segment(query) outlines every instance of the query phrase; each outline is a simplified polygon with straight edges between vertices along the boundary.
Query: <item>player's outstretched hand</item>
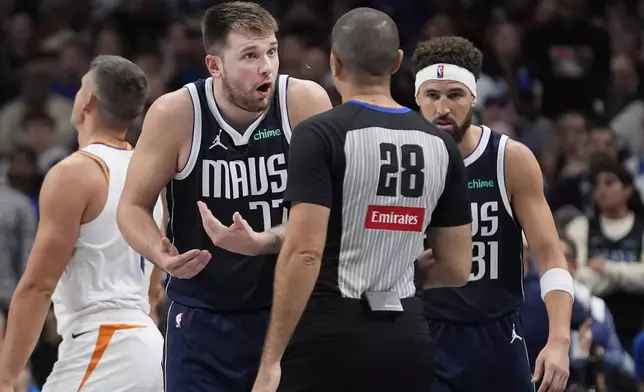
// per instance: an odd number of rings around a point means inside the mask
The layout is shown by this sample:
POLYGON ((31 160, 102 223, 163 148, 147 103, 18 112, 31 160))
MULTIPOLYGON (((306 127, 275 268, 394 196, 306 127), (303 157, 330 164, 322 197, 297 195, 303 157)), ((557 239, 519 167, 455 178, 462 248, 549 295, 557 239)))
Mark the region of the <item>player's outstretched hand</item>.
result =
POLYGON ((192 249, 180 255, 175 246, 170 242, 168 238, 163 237, 161 241, 161 252, 162 258, 160 261, 162 268, 173 277, 184 279, 188 279, 193 277, 203 270, 210 260, 212 256, 208 251, 192 249))
POLYGON ((215 246, 222 248, 235 253, 246 255, 254 255, 258 254, 261 247, 261 234, 254 231, 245 219, 236 211, 233 216, 233 223, 229 226, 225 226, 214 216, 205 203, 200 201, 197 203, 200 213, 203 227, 206 232, 215 246))
POLYGON ((252 390, 252 392, 276 392, 280 382, 281 376, 281 367, 279 362, 275 364, 270 366, 260 366, 260 368, 252 390))
POLYGON ((554 342, 548 342, 538 355, 535 366, 535 372, 531 382, 535 382, 542 381, 538 392, 562 392, 566 388, 569 375, 569 344, 554 342))

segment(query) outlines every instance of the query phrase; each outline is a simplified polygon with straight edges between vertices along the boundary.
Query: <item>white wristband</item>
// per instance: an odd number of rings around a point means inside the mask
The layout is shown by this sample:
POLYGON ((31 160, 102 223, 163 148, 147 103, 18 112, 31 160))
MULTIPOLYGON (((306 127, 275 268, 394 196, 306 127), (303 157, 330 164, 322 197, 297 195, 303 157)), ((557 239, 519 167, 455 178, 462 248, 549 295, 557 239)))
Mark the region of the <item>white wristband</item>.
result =
POLYGON ((551 291, 564 291, 570 294, 574 302, 574 288, 572 276, 566 269, 560 268, 553 268, 546 271, 540 279, 541 297, 545 299, 546 294, 551 291))

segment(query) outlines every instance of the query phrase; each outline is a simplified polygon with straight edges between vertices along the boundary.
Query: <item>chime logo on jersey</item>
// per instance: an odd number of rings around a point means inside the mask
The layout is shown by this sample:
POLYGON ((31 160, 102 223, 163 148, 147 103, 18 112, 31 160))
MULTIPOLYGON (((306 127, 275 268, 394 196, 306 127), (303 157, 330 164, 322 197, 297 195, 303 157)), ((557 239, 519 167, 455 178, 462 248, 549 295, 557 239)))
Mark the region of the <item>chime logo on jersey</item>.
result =
POLYGON ((257 130, 253 135, 253 139, 256 140, 262 140, 280 136, 282 133, 281 129, 277 128, 275 129, 267 129, 257 130))
POLYGON ((368 205, 365 223, 365 228, 370 229, 404 231, 422 231, 425 209, 416 207, 386 206, 368 205))
POLYGON ((202 171, 202 197, 234 199, 251 195, 263 195, 270 191, 275 194, 283 192, 286 188, 287 176, 287 166, 284 152, 267 157, 250 157, 243 160, 226 161, 222 160, 203 160, 202 171))

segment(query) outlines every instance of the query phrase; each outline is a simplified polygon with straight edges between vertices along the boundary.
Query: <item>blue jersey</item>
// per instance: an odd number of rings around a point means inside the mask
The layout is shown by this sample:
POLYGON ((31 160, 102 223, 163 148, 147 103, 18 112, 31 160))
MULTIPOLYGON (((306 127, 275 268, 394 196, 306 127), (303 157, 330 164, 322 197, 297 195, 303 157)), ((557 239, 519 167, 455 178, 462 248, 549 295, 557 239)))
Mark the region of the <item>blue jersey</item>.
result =
POLYGON ((180 253, 193 249, 204 249, 211 252, 213 258, 203 271, 191 279, 170 279, 167 285, 168 298, 189 307, 224 311, 237 311, 267 309, 271 306, 276 255, 244 256, 214 246, 202 227, 197 201, 203 201, 224 225, 232 225, 232 216, 237 210, 254 230, 260 232, 286 222, 287 212, 282 202, 287 180, 287 165, 291 131, 286 100, 288 76, 278 75, 272 102, 265 112, 242 133, 230 126, 219 109, 213 91, 211 78, 186 85, 191 96, 194 110, 194 125, 191 151, 186 167, 177 174, 167 187, 167 197, 169 213, 168 235, 180 253))
POLYGON ((459 288, 444 288, 425 290, 422 294, 425 303, 426 317, 431 320, 476 323, 500 317, 517 309, 523 301, 523 285, 522 230, 514 214, 506 186, 505 171, 505 148, 509 138, 505 135, 494 132, 483 126, 480 141, 472 153, 464 159, 467 172, 471 204, 473 249, 472 270, 467 285, 459 288))

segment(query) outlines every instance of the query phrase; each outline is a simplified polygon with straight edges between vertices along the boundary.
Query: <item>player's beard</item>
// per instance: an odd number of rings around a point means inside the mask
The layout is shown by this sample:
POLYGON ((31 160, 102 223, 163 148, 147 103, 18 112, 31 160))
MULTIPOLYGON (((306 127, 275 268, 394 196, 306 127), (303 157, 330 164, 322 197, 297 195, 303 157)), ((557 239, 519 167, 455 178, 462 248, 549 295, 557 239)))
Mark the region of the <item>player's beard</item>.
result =
POLYGON ((268 100, 259 100, 253 97, 255 90, 244 91, 227 77, 223 74, 222 81, 222 87, 224 94, 229 101, 236 106, 246 111, 255 113, 264 111, 270 104, 272 99, 272 94, 269 94, 268 100))
POLYGON ((460 143, 463 139, 469 128, 472 122, 473 111, 471 107, 462 124, 458 124, 454 121, 448 118, 442 118, 440 117, 433 121, 435 122, 439 120, 447 120, 452 122, 452 130, 447 131, 457 143, 460 143))

